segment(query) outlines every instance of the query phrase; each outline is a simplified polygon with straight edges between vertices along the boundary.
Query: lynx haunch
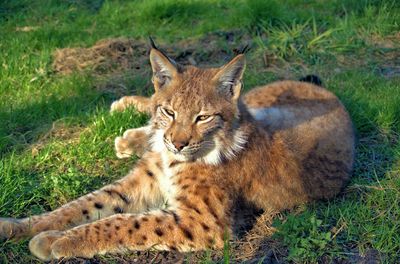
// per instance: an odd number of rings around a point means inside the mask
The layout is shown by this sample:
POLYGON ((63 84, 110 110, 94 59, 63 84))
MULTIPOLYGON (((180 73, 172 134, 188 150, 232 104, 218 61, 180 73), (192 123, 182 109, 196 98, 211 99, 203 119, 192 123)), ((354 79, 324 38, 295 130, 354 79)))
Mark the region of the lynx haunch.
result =
POLYGON ((237 198, 241 198, 261 209, 278 211, 314 200, 331 198, 340 192, 351 176, 354 152, 354 138, 352 124, 348 114, 335 95, 321 87, 305 82, 283 81, 255 88, 241 97, 242 78, 245 67, 245 58, 242 53, 220 68, 201 68, 179 65, 153 46, 150 55, 155 93, 151 98, 132 96, 125 97, 113 103, 112 110, 117 111, 132 105, 151 114, 151 119, 146 127, 127 130, 123 136, 116 139, 117 156, 123 158, 138 152, 143 156, 129 174, 116 182, 86 195, 51 212, 22 219, 0 218, 0 238, 34 236, 29 244, 30 251, 40 259, 45 260, 76 256, 87 257, 112 252, 153 249, 179 251, 200 250, 223 247, 225 234, 233 229, 231 210, 237 198))

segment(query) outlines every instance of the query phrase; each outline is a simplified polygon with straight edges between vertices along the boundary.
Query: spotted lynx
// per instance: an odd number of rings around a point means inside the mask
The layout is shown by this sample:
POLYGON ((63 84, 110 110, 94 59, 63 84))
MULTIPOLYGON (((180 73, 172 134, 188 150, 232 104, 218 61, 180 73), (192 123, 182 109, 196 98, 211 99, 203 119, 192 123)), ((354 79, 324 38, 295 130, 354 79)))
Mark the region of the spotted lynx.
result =
POLYGON ((123 158, 139 152, 142 157, 130 173, 122 179, 67 204, 52 212, 22 219, 0 218, 0 239, 34 236, 29 244, 30 251, 40 259, 45 260, 76 256, 89 258, 97 254, 127 250, 145 250, 151 248, 159 250, 184 251, 211 249, 223 247, 225 237, 231 233, 233 228, 231 209, 237 199, 243 199, 261 209, 278 211, 314 200, 331 198, 340 192, 351 176, 354 152, 354 138, 351 120, 343 106, 333 94, 318 86, 306 82, 283 81, 256 88, 241 97, 242 78, 245 67, 245 58, 242 53, 222 67, 205 69, 179 65, 154 46, 150 53, 155 93, 151 98, 137 97, 125 97, 111 105, 113 111, 122 110, 131 105, 152 115, 147 127, 129 130, 116 140, 117 156, 123 158))

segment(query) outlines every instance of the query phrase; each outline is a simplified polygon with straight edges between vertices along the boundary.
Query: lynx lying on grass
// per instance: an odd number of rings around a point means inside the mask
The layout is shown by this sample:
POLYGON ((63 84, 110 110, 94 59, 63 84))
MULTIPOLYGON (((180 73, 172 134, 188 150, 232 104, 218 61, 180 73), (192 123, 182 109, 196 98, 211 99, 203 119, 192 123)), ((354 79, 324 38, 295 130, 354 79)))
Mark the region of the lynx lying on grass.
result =
POLYGON ((354 142, 352 125, 346 110, 334 95, 323 88, 304 82, 284 81, 253 89, 241 98, 240 93, 245 62, 244 55, 239 55, 223 67, 206 69, 180 66, 153 46, 150 55, 155 93, 151 98, 127 97, 113 104, 113 110, 121 110, 131 103, 139 109, 150 112, 152 117, 149 126, 128 131, 125 136, 115 141, 119 158, 133 153, 132 147, 142 147, 142 158, 128 175, 116 182, 67 204, 52 212, 23 219, 0 219, 0 238, 34 236, 29 245, 31 252, 42 260, 75 256, 90 257, 94 255, 125 250, 143 250, 148 249, 188 251, 222 247, 226 236, 232 229, 231 209, 236 200, 242 198, 260 208, 268 210, 280 210, 313 200, 330 198, 339 193, 350 177, 353 162, 354 142), (142 143, 149 137, 149 147, 142 143))

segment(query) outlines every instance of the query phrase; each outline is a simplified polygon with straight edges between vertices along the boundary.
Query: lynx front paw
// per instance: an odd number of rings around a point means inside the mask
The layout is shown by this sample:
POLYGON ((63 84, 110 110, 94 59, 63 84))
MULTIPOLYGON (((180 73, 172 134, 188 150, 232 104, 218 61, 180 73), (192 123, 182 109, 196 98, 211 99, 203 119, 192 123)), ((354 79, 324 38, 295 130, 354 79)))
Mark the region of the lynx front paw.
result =
POLYGON ((122 137, 117 137, 115 140, 115 148, 117 157, 121 159, 130 157, 134 153, 138 156, 142 156, 148 147, 149 136, 151 132, 149 125, 144 127, 132 129, 125 131, 122 137))
POLYGON ((117 137, 115 140, 115 144, 116 156, 121 159, 128 158, 133 155, 133 150, 130 146, 130 142, 126 139, 122 137, 117 137))
POLYGON ((21 220, 10 218, 0 218, 0 241, 3 240, 11 238, 18 238, 27 235, 27 229, 28 229, 27 225, 22 223, 21 220))

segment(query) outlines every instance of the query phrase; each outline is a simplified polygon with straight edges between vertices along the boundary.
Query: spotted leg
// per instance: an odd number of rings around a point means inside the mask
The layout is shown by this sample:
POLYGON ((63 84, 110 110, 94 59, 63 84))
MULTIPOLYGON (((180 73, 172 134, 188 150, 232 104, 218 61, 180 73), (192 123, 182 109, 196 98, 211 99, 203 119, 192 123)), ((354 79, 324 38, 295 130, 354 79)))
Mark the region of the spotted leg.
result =
POLYGON ((169 201, 170 206, 165 210, 160 209, 140 214, 119 214, 65 231, 56 231, 43 232, 32 239, 30 243, 30 249, 32 253, 43 260, 55 259, 76 256, 89 258, 97 254, 102 254, 110 252, 120 252, 126 250, 143 250, 148 249, 185 251, 202 250, 209 248, 219 248, 223 247, 225 235, 230 232, 229 225, 230 221, 227 198, 222 190, 206 182, 208 178, 197 179, 182 172, 182 177, 177 177, 173 184, 178 190, 178 195, 169 201))
POLYGON ((142 212, 158 206, 163 202, 162 195, 156 179, 156 174, 162 173, 159 155, 151 152, 147 152, 143 159, 139 161, 135 169, 126 176, 116 182, 84 196, 61 207, 51 212, 22 219, 0 218, 0 239, 27 237, 35 235, 43 231, 52 230, 64 230, 69 228, 98 220, 114 214, 118 214, 128 212, 142 212))

